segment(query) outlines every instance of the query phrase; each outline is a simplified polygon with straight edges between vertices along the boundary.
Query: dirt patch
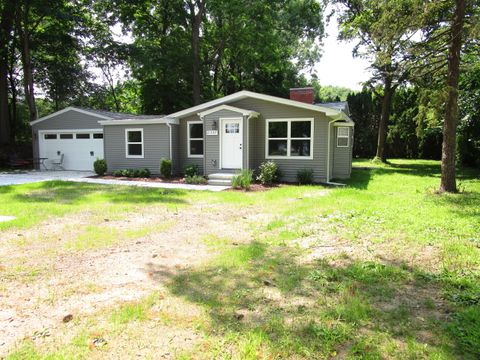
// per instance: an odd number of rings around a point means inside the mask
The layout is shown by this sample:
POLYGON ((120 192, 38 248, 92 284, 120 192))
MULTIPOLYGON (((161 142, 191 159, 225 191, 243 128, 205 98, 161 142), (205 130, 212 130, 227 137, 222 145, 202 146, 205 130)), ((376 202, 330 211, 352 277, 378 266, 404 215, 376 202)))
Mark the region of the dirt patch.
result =
POLYGON ((2 234, 3 241, 0 245, 1 271, 0 292, 0 356, 6 354, 16 341, 31 335, 36 331, 47 329, 53 334, 63 325, 62 319, 69 313, 76 317, 94 313, 122 302, 138 300, 157 290, 163 290, 163 278, 157 273, 152 277, 151 268, 162 269, 171 275, 208 260, 216 252, 204 244, 202 238, 209 235, 233 239, 239 243, 251 241, 250 216, 255 210, 249 207, 239 209, 220 204, 198 204, 181 210, 172 211, 161 207, 141 207, 137 213, 128 215, 121 219, 107 219, 87 213, 49 220, 29 230, 12 230, 2 234), (133 236, 125 238, 111 246, 77 251, 65 248, 65 244, 80 233, 88 223, 103 229, 108 228, 117 229, 121 235, 131 230, 133 236), (157 224, 172 223, 169 227, 159 229, 157 224), (142 228, 151 227, 153 231, 147 230, 142 234, 142 228), (33 269, 39 269, 29 277, 33 269))

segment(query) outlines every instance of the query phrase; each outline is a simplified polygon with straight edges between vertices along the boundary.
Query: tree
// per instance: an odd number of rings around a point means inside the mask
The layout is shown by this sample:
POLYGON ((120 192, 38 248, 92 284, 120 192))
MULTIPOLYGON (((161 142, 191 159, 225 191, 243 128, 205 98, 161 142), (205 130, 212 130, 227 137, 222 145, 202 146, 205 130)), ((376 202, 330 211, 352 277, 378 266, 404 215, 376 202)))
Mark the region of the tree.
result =
POLYGON ((14 13, 12 10, 15 4, 14 0, 10 0, 3 2, 3 6, 0 7, 1 16, 0 23, 0 146, 11 142, 10 119, 8 108, 8 79, 9 57, 10 42, 12 34, 14 18, 14 13))
POLYGON ((418 28, 418 18, 417 13, 420 9, 421 1, 411 0, 387 0, 383 1, 371 0, 333 0, 339 7, 339 14, 340 38, 346 40, 357 40, 358 42, 354 50, 354 55, 370 59, 373 76, 367 83, 370 88, 380 96, 382 100, 380 121, 378 131, 376 158, 382 161, 386 160, 385 148, 392 98, 397 87, 401 85, 408 78, 411 69, 407 58, 408 50, 414 42, 412 39, 418 28), (382 86, 382 91, 377 91, 377 86, 382 86))

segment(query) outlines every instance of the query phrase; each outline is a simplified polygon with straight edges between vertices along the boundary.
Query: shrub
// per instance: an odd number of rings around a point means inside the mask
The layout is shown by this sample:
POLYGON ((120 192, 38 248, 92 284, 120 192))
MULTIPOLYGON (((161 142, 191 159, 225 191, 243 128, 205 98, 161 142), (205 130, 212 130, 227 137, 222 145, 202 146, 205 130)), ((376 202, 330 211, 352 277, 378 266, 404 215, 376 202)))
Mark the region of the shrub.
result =
POLYGON ((271 185, 279 179, 279 171, 277 165, 274 161, 267 161, 262 163, 259 167, 259 175, 257 176, 257 180, 261 182, 264 185, 271 185))
POLYGON ((143 168, 145 169, 139 169, 138 172, 138 177, 145 178, 149 178, 151 174, 149 169, 147 168, 143 168))
POLYGON ((313 169, 302 169, 304 170, 299 170, 297 173, 297 180, 300 185, 305 184, 313 184, 314 180, 314 173, 313 169))
POLYGON ((107 164, 105 160, 103 159, 97 159, 94 163, 93 165, 95 173, 100 176, 103 176, 107 171, 107 164))
POLYGON ((199 169, 198 165, 194 164, 191 164, 186 166, 184 172, 186 177, 193 177, 198 175, 199 173, 199 169))
POLYGON ((240 188, 248 190, 250 187, 253 181, 253 171, 249 169, 244 169, 239 173, 235 175, 232 179, 232 186, 235 188, 240 188))
POLYGON ((168 159, 162 158, 160 164, 160 174, 165 178, 170 178, 172 173, 172 161, 168 159))
POLYGON ((116 170, 113 172, 113 176, 118 177, 124 176, 123 175, 123 170, 116 170))
POLYGON ((133 177, 134 170, 132 169, 124 169, 123 171, 122 169, 122 173, 121 171, 123 177, 133 177))
POLYGON ((202 176, 196 175, 192 175, 194 176, 186 176, 185 178, 185 182, 188 184, 198 184, 202 185, 207 184, 207 180, 202 176))

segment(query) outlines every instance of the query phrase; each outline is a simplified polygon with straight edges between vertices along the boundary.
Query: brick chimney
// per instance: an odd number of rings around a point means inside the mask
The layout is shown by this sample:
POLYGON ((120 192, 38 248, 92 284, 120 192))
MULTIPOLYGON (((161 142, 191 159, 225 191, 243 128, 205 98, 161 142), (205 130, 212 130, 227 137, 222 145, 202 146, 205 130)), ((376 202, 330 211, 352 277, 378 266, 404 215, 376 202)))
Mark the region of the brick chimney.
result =
POLYGON ((314 103, 315 96, 313 87, 306 87, 302 88, 291 88, 290 91, 290 99, 293 100, 302 102, 310 104, 314 103))

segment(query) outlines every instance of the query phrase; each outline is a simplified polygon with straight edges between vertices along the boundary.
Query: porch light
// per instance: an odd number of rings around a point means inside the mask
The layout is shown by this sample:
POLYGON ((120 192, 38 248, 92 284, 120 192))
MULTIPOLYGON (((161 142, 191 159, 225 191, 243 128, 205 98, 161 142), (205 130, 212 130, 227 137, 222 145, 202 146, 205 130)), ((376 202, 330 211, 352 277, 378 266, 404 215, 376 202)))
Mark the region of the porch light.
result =
POLYGON ((212 123, 212 130, 217 130, 217 122, 215 119, 212 123))

